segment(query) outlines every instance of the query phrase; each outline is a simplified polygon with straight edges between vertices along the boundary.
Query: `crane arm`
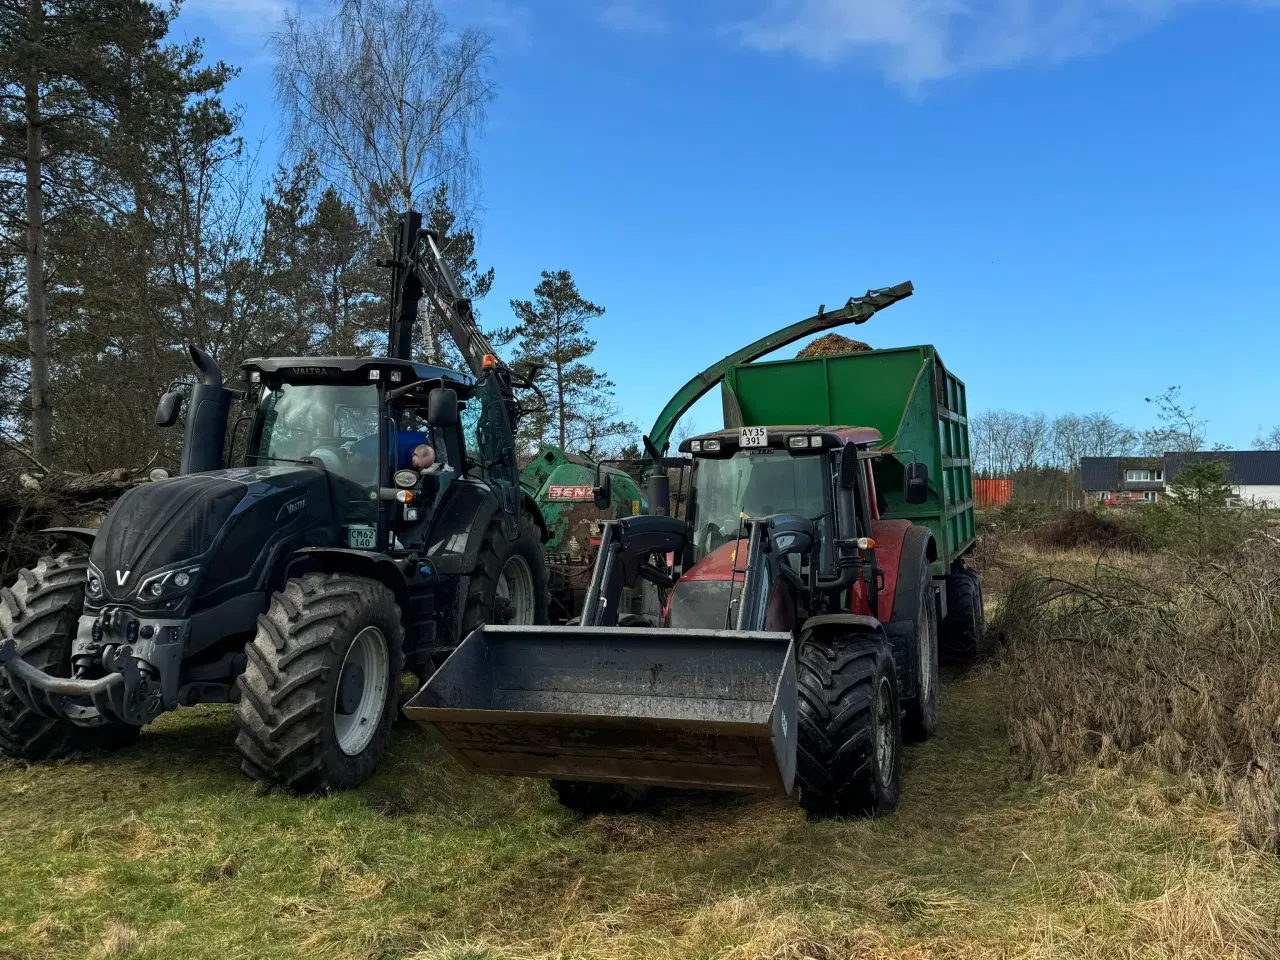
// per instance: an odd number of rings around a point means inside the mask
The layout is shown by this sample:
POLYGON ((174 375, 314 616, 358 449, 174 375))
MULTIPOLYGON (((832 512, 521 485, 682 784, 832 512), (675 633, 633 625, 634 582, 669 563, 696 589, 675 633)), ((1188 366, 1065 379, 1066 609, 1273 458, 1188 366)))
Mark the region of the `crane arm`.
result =
POLYGON ((699 399, 723 379, 729 369, 738 364, 747 363, 805 336, 848 323, 861 324, 880 310, 912 295, 914 286, 908 281, 898 285, 869 291, 863 296, 850 298, 842 307, 830 312, 821 307, 816 315, 776 331, 732 353, 693 377, 673 396, 660 413, 647 438, 658 452, 664 452, 677 421, 699 399))
POLYGON ((485 371, 485 356, 496 357, 491 344, 475 322, 470 300, 463 295, 440 250, 438 234, 422 228, 422 214, 409 210, 400 220, 396 259, 378 262, 393 269, 393 298, 388 350, 390 357, 407 360, 412 359, 412 331, 420 301, 424 296, 434 309, 461 352, 472 374, 478 377, 485 371))

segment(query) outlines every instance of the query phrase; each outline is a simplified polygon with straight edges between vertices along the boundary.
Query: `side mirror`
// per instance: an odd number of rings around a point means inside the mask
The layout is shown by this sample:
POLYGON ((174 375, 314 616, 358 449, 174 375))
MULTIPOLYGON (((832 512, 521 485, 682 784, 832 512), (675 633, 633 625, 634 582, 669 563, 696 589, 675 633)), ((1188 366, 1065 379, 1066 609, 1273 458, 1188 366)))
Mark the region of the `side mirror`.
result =
POLYGON ((177 422, 183 397, 182 393, 175 391, 168 391, 162 395, 159 401, 155 417, 155 422, 158 427, 165 428, 171 427, 177 422))
POLYGON ((593 488, 594 505, 599 510, 609 510, 612 500, 612 479, 610 474, 606 473, 601 476, 601 483, 593 488))
POLYGON ((456 392, 450 388, 441 387, 431 392, 428 401, 428 407, 427 418, 433 427, 442 428, 454 427, 458 421, 458 402, 456 392))
POLYGON ((925 503, 928 496, 928 469, 926 464, 917 461, 908 464, 905 470, 905 499, 908 504, 917 505, 925 503))
POLYGON ((856 487, 859 466, 857 446, 852 443, 846 443, 842 449, 839 470, 839 483, 842 489, 848 490, 856 487))

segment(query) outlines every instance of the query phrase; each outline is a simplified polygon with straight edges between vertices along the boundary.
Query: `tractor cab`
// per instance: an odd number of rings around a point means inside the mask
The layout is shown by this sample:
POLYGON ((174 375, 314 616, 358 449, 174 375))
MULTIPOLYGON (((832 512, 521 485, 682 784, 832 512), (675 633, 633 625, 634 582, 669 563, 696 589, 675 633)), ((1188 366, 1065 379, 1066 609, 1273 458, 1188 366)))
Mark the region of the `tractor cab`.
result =
MULTIPOLYGON (((771 519, 771 527, 803 532, 809 543, 805 550, 787 551, 784 562, 789 572, 779 574, 804 588, 788 592, 803 601, 817 594, 817 583, 835 582, 839 568, 863 561, 855 541, 869 537, 874 513, 874 489, 865 462, 875 455, 870 448, 881 440, 879 432, 868 428, 793 426, 729 428, 684 440, 679 450, 693 458, 686 518, 689 535, 681 562, 683 569, 670 594, 665 616, 672 627, 724 628, 734 624, 751 523, 771 519)), ((792 629, 797 619, 793 606, 781 607, 781 593, 770 601, 766 629, 792 629)))
MULTIPOLYGON (((445 501, 450 486, 470 473, 485 481, 501 451, 481 449, 481 441, 492 433, 478 429, 485 417, 504 416, 500 396, 472 377, 444 368, 385 358, 284 358, 246 361, 244 368, 252 408, 233 429, 233 452, 243 430, 243 464, 249 468, 292 463, 306 464, 325 471, 338 546, 394 554, 423 548, 437 506, 445 501)), ((498 488, 502 479, 495 476, 493 486, 498 488)))

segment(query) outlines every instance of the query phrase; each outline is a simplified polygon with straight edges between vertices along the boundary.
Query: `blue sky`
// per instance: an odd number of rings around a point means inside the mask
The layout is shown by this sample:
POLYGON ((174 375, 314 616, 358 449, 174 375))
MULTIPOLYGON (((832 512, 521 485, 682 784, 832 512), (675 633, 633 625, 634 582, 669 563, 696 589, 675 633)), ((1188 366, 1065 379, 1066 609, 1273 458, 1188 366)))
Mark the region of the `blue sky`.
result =
MULTIPOLYGON (((920 0, 524 0, 442 0, 451 22, 482 25, 494 38, 492 76, 501 89, 477 149, 482 173, 481 263, 496 267, 496 288, 480 306, 483 323, 507 324, 509 298, 528 296, 542 269, 570 269, 584 295, 608 308, 595 327, 598 365, 614 379, 623 412, 645 429, 672 393, 696 371, 748 341, 870 288, 912 279, 917 295, 845 333, 880 347, 929 341, 968 386, 971 412, 988 407, 1048 413, 1106 411, 1141 427, 1154 420, 1144 399, 1175 383, 1209 423, 1211 441, 1246 448, 1260 428, 1280 424, 1280 3, 1158 0, 981 0, 972 6, 920 0)), ((206 37, 208 53, 244 68, 228 97, 245 108, 245 134, 274 159, 277 122, 265 39, 283 8, 281 0, 188 0, 178 32, 206 37)), ((717 396, 693 414, 702 430, 720 425, 717 396)))

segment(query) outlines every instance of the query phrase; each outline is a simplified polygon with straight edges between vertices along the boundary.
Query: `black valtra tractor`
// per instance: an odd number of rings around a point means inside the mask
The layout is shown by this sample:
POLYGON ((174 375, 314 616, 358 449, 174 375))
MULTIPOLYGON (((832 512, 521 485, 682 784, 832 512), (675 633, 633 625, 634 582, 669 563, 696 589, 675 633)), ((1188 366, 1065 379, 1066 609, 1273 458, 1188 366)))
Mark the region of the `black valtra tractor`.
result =
MULTIPOLYGON (((60 530, 90 543, 88 558, 68 553, 44 558, 0 594, 0 753, 30 760, 50 759, 72 749, 115 746, 133 739, 142 725, 184 704, 235 702, 242 770, 253 778, 308 792, 353 787, 371 774, 390 735, 403 671, 425 678, 479 623, 546 623, 542 517, 518 487, 513 433, 519 377, 495 358, 439 254, 437 240, 412 212, 402 220, 393 278, 389 358, 316 357, 248 360, 236 389, 225 387, 217 367, 200 349, 188 348, 199 375, 189 394, 180 475, 133 488, 115 504, 98 530, 60 530), (472 372, 465 374, 410 361, 412 327, 423 295, 449 328, 472 372), (249 411, 227 431, 234 400, 249 411), (223 463, 228 431, 235 464, 223 463)), ((157 423, 175 423, 183 396, 171 390, 160 402, 157 423)))

